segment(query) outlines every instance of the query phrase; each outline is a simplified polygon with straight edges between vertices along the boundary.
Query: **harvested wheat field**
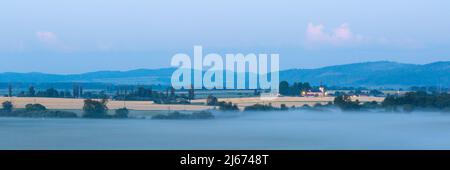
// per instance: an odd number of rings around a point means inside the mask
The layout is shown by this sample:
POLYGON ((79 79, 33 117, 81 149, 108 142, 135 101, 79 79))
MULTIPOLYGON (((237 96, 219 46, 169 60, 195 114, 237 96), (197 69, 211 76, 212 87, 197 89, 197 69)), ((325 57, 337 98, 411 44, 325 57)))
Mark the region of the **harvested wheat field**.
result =
MULTIPOLYGON (((41 104, 45 106, 49 109, 82 109, 84 103, 83 100, 85 99, 79 99, 57 98, 50 98, 28 97, 11 97, 13 98, 5 97, 0 97, 0 102, 9 101, 10 99, 13 103, 15 108, 24 108, 26 104, 30 104, 37 103, 41 104)), ((129 109, 136 110, 183 110, 192 111, 201 110, 205 110, 210 108, 209 106, 197 105, 169 105, 155 104, 150 101, 109 101, 107 105, 109 109, 116 109, 121 108, 125 106, 129 109)))
MULTIPOLYGON (((285 105, 289 107, 295 106, 297 107, 305 105, 303 104, 311 105, 311 106, 317 103, 326 104, 333 101, 335 97, 278 97, 272 100, 264 100, 259 97, 252 97, 250 98, 223 98, 219 99, 219 101, 223 101, 230 102, 237 104, 239 107, 243 107, 259 103, 260 104, 271 104, 274 106, 278 107, 282 104, 287 104, 285 105)), ((358 100, 361 102, 366 102, 375 101, 380 102, 384 100, 384 97, 352 97, 352 100, 358 100)), ((191 101, 194 103, 205 103, 207 99, 200 99, 198 100, 191 101)))
MULTIPOLYGON (((206 99, 200 99, 196 100, 193 100, 191 105, 173 104, 155 104, 150 101, 109 101, 107 105, 109 109, 116 109, 124 107, 134 110, 180 110, 193 111, 210 109, 214 107, 204 105, 206 104, 206 99)), ((258 97, 254 97, 250 98, 222 98, 218 100, 235 103, 241 108, 258 103, 261 104, 268 104, 270 103, 274 106, 279 107, 282 103, 289 107, 294 106, 303 106, 304 104, 313 105, 317 103, 325 104, 334 100, 334 97, 279 97, 272 100, 263 100, 258 97)), ((24 108, 26 104, 40 103, 50 109, 82 109, 83 105, 83 99, 54 98, 25 97, 0 97, 0 102, 11 100, 16 108, 24 108)), ((374 101, 380 102, 385 98, 379 97, 357 97, 351 99, 363 102, 374 101)))

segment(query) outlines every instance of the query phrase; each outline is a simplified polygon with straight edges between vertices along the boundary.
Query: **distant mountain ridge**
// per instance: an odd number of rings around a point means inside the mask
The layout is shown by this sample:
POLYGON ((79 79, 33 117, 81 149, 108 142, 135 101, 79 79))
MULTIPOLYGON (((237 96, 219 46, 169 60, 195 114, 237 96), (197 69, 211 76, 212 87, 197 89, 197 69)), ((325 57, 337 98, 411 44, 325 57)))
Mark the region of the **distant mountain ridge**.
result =
POLYGON ((13 72, 0 73, 0 82, 6 83, 9 82, 32 83, 40 83, 63 82, 71 82, 94 83, 100 83, 123 84, 167 84, 167 77, 170 81, 170 77, 175 68, 164 68, 162 69, 139 69, 127 71, 103 71, 91 72, 80 74, 59 75, 57 74, 49 74, 33 72, 29 73, 11 73, 13 72))
POLYGON ((385 61, 380 61, 378 62, 370 62, 350 64, 325 67, 317 69, 294 69, 282 71, 280 74, 280 80, 286 79, 299 80, 310 82, 314 84, 321 83, 329 85, 346 86, 365 86, 390 87, 413 86, 440 86, 449 87, 450 83, 450 62, 437 62, 423 65, 407 64, 385 61))
MULTIPOLYGON (((368 62, 331 66, 314 69, 290 69, 280 71, 280 80, 308 82, 316 85, 322 83, 331 86, 356 86, 379 87, 398 87, 421 86, 437 86, 450 87, 450 61, 442 62, 436 62, 422 65, 412 64, 407 64, 385 61, 378 61, 376 62, 368 62)), ((37 72, 27 73, 14 73, 10 72, 0 73, 0 83, 20 82, 21 83, 41 83, 64 82, 100 83, 123 84, 170 84, 170 78, 175 68, 164 68, 162 69, 141 69, 126 71, 102 71, 79 74, 73 74, 65 75, 38 73, 37 72)))

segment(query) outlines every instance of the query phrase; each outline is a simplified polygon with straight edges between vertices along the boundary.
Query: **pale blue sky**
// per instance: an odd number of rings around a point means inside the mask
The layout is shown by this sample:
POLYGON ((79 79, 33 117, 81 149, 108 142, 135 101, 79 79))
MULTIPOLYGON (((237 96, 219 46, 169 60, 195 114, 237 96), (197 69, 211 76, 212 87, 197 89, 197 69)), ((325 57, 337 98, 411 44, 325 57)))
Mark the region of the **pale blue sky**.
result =
POLYGON ((171 56, 181 52, 191 54, 194 45, 202 45, 205 52, 230 53, 280 53, 281 69, 294 68, 315 68, 330 65, 369 61, 386 60, 418 64, 450 60, 450 2, 446 0, 374 0, 370 1, 350 0, 331 1, 327 0, 302 1, 286 0, 267 1, 257 0, 199 0, 191 1, 169 0, 152 1, 136 0, 119 1, 103 0, 73 0, 69 1, 47 0, 34 1, 24 0, 2 0, 0 5, 0 72, 28 72, 35 71, 53 73, 76 73, 101 70, 127 70, 141 68, 154 68, 169 67, 171 56))

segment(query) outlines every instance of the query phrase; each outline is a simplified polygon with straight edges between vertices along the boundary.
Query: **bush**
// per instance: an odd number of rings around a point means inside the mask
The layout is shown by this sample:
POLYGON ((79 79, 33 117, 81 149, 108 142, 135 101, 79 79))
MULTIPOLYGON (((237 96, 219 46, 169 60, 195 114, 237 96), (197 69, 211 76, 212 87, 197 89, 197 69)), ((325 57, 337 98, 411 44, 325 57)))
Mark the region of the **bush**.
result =
POLYGON ((8 101, 6 101, 2 103, 2 107, 3 109, 2 110, 6 112, 11 112, 12 111, 14 106, 13 106, 12 102, 8 101))
POLYGON ((247 106, 244 108, 244 111, 269 111, 276 110, 278 109, 274 107, 270 104, 266 105, 260 104, 253 104, 255 105, 247 106))
POLYGON ((213 95, 208 95, 207 99, 206 100, 206 104, 209 106, 216 106, 218 104, 218 100, 217 97, 211 96, 213 95))
POLYGON ((25 110, 28 111, 43 111, 47 110, 46 107, 40 104, 28 104, 25 106, 25 110))
POLYGON ((362 107, 359 102, 358 100, 354 101, 351 100, 350 96, 346 95, 343 95, 335 97, 334 102, 334 104, 338 106, 341 110, 346 111, 357 111, 361 109, 362 107))
POLYGON ((11 116, 18 117, 22 117, 41 118, 74 118, 78 116, 76 114, 72 112, 62 111, 50 111, 52 110, 36 111, 19 110, 12 112, 15 113, 11 116))
POLYGON ((311 106, 307 104, 303 104, 301 108, 304 109, 310 109, 311 107, 311 106))
POLYGON ((289 110, 289 108, 285 105, 287 104, 281 104, 280 106, 280 110, 289 110))
POLYGON ((88 118, 106 118, 110 117, 107 113, 108 109, 106 105, 106 100, 98 101, 93 100, 89 99, 85 99, 87 100, 84 100, 84 104, 83 109, 84 113, 83 117, 88 118))
POLYGON ((124 107, 124 108, 117 109, 116 108, 114 117, 117 118, 128 118, 129 111, 128 109, 124 107))
POLYGON ((239 111, 239 109, 237 105, 232 103, 233 102, 228 102, 228 103, 223 101, 222 102, 218 102, 219 110, 224 111, 239 111))
POLYGON ((64 111, 55 111, 49 110, 33 111, 29 111, 25 109, 21 109, 19 110, 15 110, 11 112, 6 113, 4 112, 0 112, 0 116, 9 117, 18 117, 37 118, 74 118, 78 117, 76 113, 64 111))
POLYGON ((0 116, 13 117, 21 117, 42 118, 73 118, 77 117, 77 114, 73 113, 74 112, 60 111, 55 111, 47 110, 46 107, 40 104, 27 104, 24 109, 18 109, 13 111, 12 109, 13 107, 10 101, 3 103, 3 108, 4 108, 2 112, 0 112, 0 116))
POLYGON ((214 95, 209 95, 206 100, 206 105, 211 106, 219 106, 219 110, 224 111, 238 111, 239 109, 237 105, 232 103, 233 102, 227 102, 223 101, 219 102, 217 97, 212 96, 214 95))
POLYGON ((162 114, 156 115, 151 118, 154 119, 161 119, 165 120, 182 119, 210 119, 214 118, 213 114, 211 112, 205 111, 195 112, 191 114, 183 114, 179 112, 175 111, 175 112, 170 113, 166 115, 162 114))

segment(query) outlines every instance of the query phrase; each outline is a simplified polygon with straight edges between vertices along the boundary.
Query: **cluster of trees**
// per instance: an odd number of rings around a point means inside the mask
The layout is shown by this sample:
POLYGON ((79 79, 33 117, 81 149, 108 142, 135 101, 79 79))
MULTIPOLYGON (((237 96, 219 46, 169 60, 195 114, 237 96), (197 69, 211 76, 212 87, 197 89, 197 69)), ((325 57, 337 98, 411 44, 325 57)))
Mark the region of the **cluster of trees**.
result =
POLYGON ((219 110, 226 111, 238 111, 239 109, 237 105, 232 103, 233 102, 227 102, 221 101, 223 102, 219 102, 217 105, 219 106, 219 110))
POLYGON ((246 106, 244 109, 244 111, 280 111, 289 110, 289 109, 285 104, 281 104, 280 107, 276 107, 272 106, 272 104, 270 103, 268 104, 255 104, 250 106, 246 106))
POLYGON ((82 87, 75 85, 71 93, 69 90, 62 90, 58 91, 57 89, 53 88, 49 88, 45 90, 41 91, 37 91, 33 86, 30 86, 26 92, 22 91, 16 95, 19 97, 39 97, 60 98, 108 98, 109 96, 105 94, 104 90, 97 93, 95 93, 90 91, 86 92, 84 92, 82 87))
POLYGON ((136 89, 137 90, 118 89, 116 95, 112 98, 116 100, 135 101, 154 101, 155 103, 162 104, 185 104, 190 103, 190 100, 193 100, 195 96, 193 88, 188 91, 188 95, 183 94, 179 95, 176 95, 175 90, 172 86, 168 88, 163 92, 154 91, 150 88, 146 88, 141 86, 136 89))
POLYGON ((106 105, 108 101, 107 99, 103 99, 100 101, 89 99, 85 99, 84 102, 83 110, 84 112, 83 117, 88 118, 107 118, 109 117, 108 113, 108 109, 107 105, 106 105))
POLYGON ((342 95, 335 97, 334 102, 335 105, 345 111, 356 111, 361 109, 362 107, 362 106, 358 100, 354 101, 352 101, 350 96, 346 95, 342 95))
POLYGON ((164 93, 160 93, 160 95, 154 98, 153 99, 154 103, 161 104, 189 104, 190 102, 190 100, 194 99, 194 98, 193 94, 191 98, 191 96, 186 96, 185 94, 177 95, 175 93, 175 89, 172 87, 170 87, 166 89, 165 94, 164 93))
POLYGON ((376 89, 375 89, 364 91, 360 89, 355 89, 357 90, 351 90, 347 92, 337 91, 334 94, 334 96, 338 96, 347 95, 352 96, 354 95, 359 96, 363 95, 365 96, 369 96, 382 97, 386 95, 381 91, 376 89))
MULTIPOLYGON (((40 104, 27 104, 24 109, 14 109, 13 103, 9 101, 2 102, 2 108, 0 111, 0 116, 17 117, 52 117, 67 118, 71 118, 78 117, 76 113, 64 111, 53 110, 49 110, 44 106, 40 104)), ((87 118, 128 118, 129 111, 126 107, 115 110, 115 114, 111 115, 108 114, 107 99, 103 99, 99 101, 90 99, 84 100, 83 113, 82 117, 87 118)))
POLYGON ((43 91, 36 91, 34 87, 32 86, 30 86, 27 92, 22 91, 16 96, 21 97, 43 97, 62 98, 72 98, 72 94, 68 91, 59 91, 53 88, 50 88, 43 91))
POLYGON ((389 111, 397 111, 402 108, 406 112, 410 112, 417 108, 424 109, 433 110, 450 111, 450 94, 446 93, 429 93, 422 91, 416 92, 409 92, 401 96, 397 95, 390 95, 386 97, 381 105, 389 111))
MULTIPOLYGON (((111 96, 105 93, 105 91, 94 92, 90 91, 84 91, 80 85, 74 85, 72 91, 65 90, 59 91, 54 88, 49 88, 45 90, 41 91, 37 91, 33 86, 29 86, 28 91, 22 91, 16 95, 19 97, 39 97, 62 98, 82 98, 95 99, 112 98, 116 100, 135 101, 153 101, 160 104, 186 104, 190 103, 190 100, 193 100, 195 96, 194 89, 189 89, 187 94, 175 95, 175 89, 171 87, 168 88, 164 91, 153 91, 151 87, 147 88, 141 86, 134 89, 134 86, 130 91, 129 88, 118 88, 116 94, 111 96)), ((8 96, 12 96, 13 90, 11 85, 9 85, 9 91, 8 96)))
MULTIPOLYGON (((225 111, 239 111, 239 107, 235 104, 231 103, 233 102, 218 101, 218 98, 212 95, 209 95, 206 100, 206 104, 209 106, 217 106, 219 107, 218 110, 225 111)), ((290 109, 284 104, 281 104, 280 108, 274 107, 273 107, 271 103, 267 104, 255 104, 250 106, 246 106, 244 109, 244 111, 265 111, 282 110, 286 110, 290 109)))
POLYGON ((217 97, 213 96, 214 95, 209 95, 206 100, 206 104, 209 106, 218 106, 219 108, 219 110, 226 111, 238 111, 239 109, 237 105, 232 103, 233 102, 218 101, 217 97))
POLYGON ((291 85, 286 81, 281 81, 279 85, 279 92, 281 95, 288 96, 300 96, 302 91, 307 91, 312 90, 312 89, 311 85, 307 82, 303 83, 299 82, 297 82, 291 85))
POLYGON ((161 114, 153 116, 152 119, 213 119, 214 117, 214 116, 211 112, 205 111, 193 112, 195 113, 189 114, 183 114, 179 112, 175 111, 177 112, 172 112, 166 115, 165 114, 161 114))
POLYGON ((411 112, 416 109, 429 110, 431 111, 435 110, 440 111, 450 112, 450 94, 446 93, 429 93, 422 91, 416 92, 408 92, 403 95, 389 95, 385 98, 381 104, 375 101, 362 103, 357 100, 352 101, 350 96, 346 95, 342 95, 335 97, 334 101, 334 105, 340 108, 345 111, 356 111, 364 109, 377 109, 381 108, 387 111, 393 111, 397 112, 401 111, 406 112, 411 112))
POLYGON ((153 100, 154 97, 158 97, 163 95, 163 94, 153 91, 151 87, 150 88, 146 88, 142 86, 141 86, 134 90, 130 90, 127 88, 121 88, 117 89, 116 94, 113 98, 113 99, 117 100, 136 101, 149 101, 153 100))
MULTIPOLYGON (((356 111, 374 109, 378 109, 383 108, 381 104, 375 101, 367 102, 361 102, 358 100, 353 101, 349 95, 341 95, 336 97, 335 96, 334 102, 333 102, 335 106, 339 107, 341 110, 346 111, 356 111)), ((327 106, 331 106, 332 104, 327 104, 327 106)))
POLYGON ((129 113, 128 109, 124 107, 124 108, 117 109, 115 110, 115 114, 113 115, 108 114, 108 110, 107 104, 108 100, 107 99, 103 99, 99 101, 90 99, 85 99, 87 100, 84 100, 83 112, 84 112, 82 116, 85 118, 128 118, 129 113))
POLYGON ((12 112, 14 106, 13 106, 12 102, 8 101, 6 101, 2 103, 2 111, 9 113, 12 112))
POLYGON ((46 110, 48 109, 44 106, 40 104, 27 104, 24 109, 14 109, 14 105, 10 101, 6 101, 2 103, 2 108, 0 111, 0 116, 13 117, 49 117, 56 118, 54 117, 63 118, 70 118, 77 117, 77 115, 72 112, 62 111, 46 110))
POLYGON ((210 94, 210 96, 209 94, 206 100, 206 104, 209 106, 217 106, 219 102, 217 97, 214 96, 210 94))
POLYGON ((40 104, 28 104, 25 106, 25 110, 30 111, 44 111, 48 109, 44 106, 40 104))
MULTIPOLYGON (((312 86, 307 82, 301 83, 303 82, 298 82, 291 84, 293 85, 290 84, 286 81, 281 81, 279 85, 279 93, 284 96, 301 96, 301 92, 305 92, 309 91, 318 90, 318 87, 314 87, 312 86)), ((360 96, 358 95, 377 96, 384 96, 384 93, 379 90, 373 89, 374 90, 369 90, 366 88, 340 88, 334 87, 335 90, 339 89, 340 90, 351 90, 348 92, 339 92, 339 91, 334 94, 336 96, 347 95, 351 95, 349 96, 355 95, 360 96)))
POLYGON ((114 117, 117 118, 128 118, 129 116, 129 109, 128 109, 125 107, 121 108, 115 110, 115 113, 114 117))
MULTIPOLYGON (((284 96, 301 96, 301 92, 311 91, 318 90, 318 87, 311 86, 308 82, 298 82, 291 84, 290 84, 286 81, 281 81, 279 85, 279 93, 284 96)), ((386 95, 381 91, 376 89, 374 89, 370 90, 366 88, 362 87, 339 87, 333 86, 329 88, 326 89, 333 90, 340 90, 342 91, 336 91, 334 95, 335 96, 348 95, 353 96, 351 95, 361 96, 359 95, 373 96, 382 97, 386 95), (342 92, 343 89, 349 92, 342 92)))
MULTIPOLYGON (((326 111, 330 111, 329 108, 333 106, 333 102, 328 102, 327 104, 317 103, 316 103, 312 106, 311 106, 307 104, 305 104, 298 108, 300 108, 301 109, 313 111, 322 111, 320 112, 326 111)), ((293 108, 297 108, 294 106, 290 107, 293 108)))

